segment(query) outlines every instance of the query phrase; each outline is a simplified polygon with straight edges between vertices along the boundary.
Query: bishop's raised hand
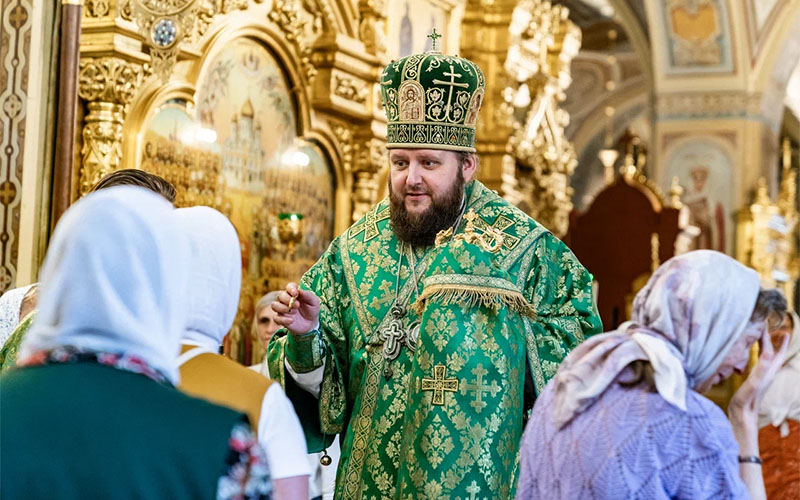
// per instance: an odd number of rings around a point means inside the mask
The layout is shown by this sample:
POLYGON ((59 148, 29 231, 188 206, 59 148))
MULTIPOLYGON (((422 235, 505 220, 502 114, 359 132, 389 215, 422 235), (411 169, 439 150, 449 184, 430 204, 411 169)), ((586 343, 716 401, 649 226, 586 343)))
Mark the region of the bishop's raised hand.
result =
POLYGON ((271 308, 276 312, 274 321, 294 334, 299 335, 305 334, 313 330, 319 323, 320 301, 316 294, 310 291, 300 289, 296 283, 289 283, 284 291, 280 292, 278 299, 271 304, 271 308))

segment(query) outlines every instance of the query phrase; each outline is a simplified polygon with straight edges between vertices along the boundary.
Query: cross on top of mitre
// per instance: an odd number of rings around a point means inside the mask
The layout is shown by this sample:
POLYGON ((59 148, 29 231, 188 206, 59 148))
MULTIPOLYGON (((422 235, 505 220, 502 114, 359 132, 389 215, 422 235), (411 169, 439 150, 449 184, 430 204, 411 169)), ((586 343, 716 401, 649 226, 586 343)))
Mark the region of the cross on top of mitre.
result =
POLYGON ((432 40, 432 51, 437 51, 437 40, 443 36, 437 32, 435 26, 430 34, 426 36, 432 40))

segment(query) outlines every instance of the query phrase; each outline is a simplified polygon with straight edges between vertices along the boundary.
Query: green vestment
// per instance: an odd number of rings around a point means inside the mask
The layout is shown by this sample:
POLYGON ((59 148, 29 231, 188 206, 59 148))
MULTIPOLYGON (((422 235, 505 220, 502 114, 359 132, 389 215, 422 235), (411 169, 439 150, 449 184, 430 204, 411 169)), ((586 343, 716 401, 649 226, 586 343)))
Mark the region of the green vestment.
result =
MULTIPOLYGON (((303 278, 301 286, 314 291, 321 299, 320 330, 304 335, 275 335, 267 349, 271 374, 283 384, 303 423, 311 451, 319 451, 334 433, 344 434, 336 488, 336 499, 512 498, 516 484, 519 444, 522 432, 524 376, 529 373, 538 394, 555 373, 560 361, 586 336, 603 329, 592 303, 591 277, 566 246, 539 224, 475 180, 467 185, 467 210, 478 214, 473 226, 478 234, 502 232, 502 246, 495 252, 454 239, 438 247, 411 250, 394 236, 389 218, 389 201, 382 201, 337 239, 303 278), (325 369, 318 402, 285 375, 285 361, 298 373, 307 373, 324 365, 325 369), (389 312, 395 304, 408 305, 402 328, 408 333, 418 323, 418 340, 413 344, 386 334, 394 316, 389 312), (392 344, 400 353, 389 364, 385 352, 392 344)), ((458 239, 465 229, 463 220, 455 234, 458 239)))

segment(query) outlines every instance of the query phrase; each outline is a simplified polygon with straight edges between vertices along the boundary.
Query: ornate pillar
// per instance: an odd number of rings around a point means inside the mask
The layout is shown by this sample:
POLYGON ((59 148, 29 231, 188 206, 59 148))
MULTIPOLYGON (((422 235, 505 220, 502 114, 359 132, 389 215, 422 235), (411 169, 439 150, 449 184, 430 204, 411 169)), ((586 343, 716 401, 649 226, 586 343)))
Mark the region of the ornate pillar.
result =
POLYGON ((504 67, 510 40, 509 28, 516 0, 467 0, 462 24, 461 39, 461 56, 473 61, 483 70, 486 80, 485 96, 476 130, 476 148, 481 161, 479 177, 490 188, 496 190, 510 201, 515 203, 518 199, 513 164, 506 159, 506 150, 508 139, 513 131, 510 111, 503 97, 509 79, 504 67))
POLYGON ((332 128, 337 140, 346 177, 345 182, 350 189, 351 215, 349 223, 360 218, 377 202, 379 173, 389 165, 385 147, 385 115, 378 97, 377 86, 378 76, 383 66, 386 50, 386 0, 359 0, 358 5, 360 18, 358 26, 360 43, 342 38, 330 39, 321 38, 316 44, 312 61, 317 72, 314 82, 314 103, 316 108, 329 112, 334 119, 332 128))
POLYGON ((82 162, 79 177, 79 194, 83 196, 103 176, 119 168, 122 160, 122 132, 124 119, 127 108, 144 76, 145 71, 142 66, 116 57, 106 57, 97 59, 91 58, 81 60, 79 78, 79 96, 87 102, 87 112, 82 133, 83 145, 81 152, 82 162))
POLYGON ((577 155, 572 145, 566 138, 565 129, 570 120, 567 112, 559 108, 559 102, 565 98, 565 91, 571 82, 570 63, 580 48, 581 36, 579 28, 568 19, 568 8, 539 0, 524 0, 515 8, 509 32, 511 36, 505 67, 509 83, 504 92, 505 104, 512 115, 513 131, 507 143, 510 158, 506 158, 509 168, 513 168, 518 185, 516 197, 510 199, 559 237, 567 233, 572 208, 570 180, 577 163, 577 155))
POLYGON ((353 221, 357 220, 365 214, 377 201, 377 195, 379 190, 378 179, 381 169, 388 165, 388 156, 384 140, 374 137, 370 137, 365 140, 356 142, 356 159, 353 174, 353 221))
MULTIPOLYGON (((122 167, 122 130, 128 108, 144 78, 150 73, 149 56, 144 53, 136 16, 141 8, 139 0, 87 0, 84 8, 80 48, 81 56, 78 74, 78 94, 85 105, 82 126, 81 162, 78 170, 76 194, 82 197, 102 176, 122 167)), ((191 4, 196 0, 179 0, 181 4, 191 4)))
POLYGON ((359 0, 358 7, 360 16, 359 27, 359 37, 364 44, 368 52, 373 55, 380 56, 384 55, 387 50, 386 37, 386 0, 359 0))

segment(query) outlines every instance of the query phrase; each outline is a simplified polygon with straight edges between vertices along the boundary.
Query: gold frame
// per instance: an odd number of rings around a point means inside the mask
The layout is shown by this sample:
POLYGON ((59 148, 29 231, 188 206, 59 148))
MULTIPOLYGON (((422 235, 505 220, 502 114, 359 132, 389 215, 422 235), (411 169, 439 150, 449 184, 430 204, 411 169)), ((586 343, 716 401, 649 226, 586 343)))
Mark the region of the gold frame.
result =
POLYGON ((157 58, 160 50, 142 36, 136 12, 141 0, 119 0, 102 9, 84 9, 84 29, 81 35, 81 96, 85 105, 110 111, 104 114, 95 113, 92 124, 82 118, 84 155, 75 168, 76 187, 72 197, 82 195, 97 177, 119 168, 136 168, 140 166, 144 128, 159 107, 169 99, 180 98, 193 107, 197 84, 207 63, 231 40, 246 37, 263 44, 279 62, 294 96, 299 137, 317 142, 331 160, 336 186, 334 204, 334 233, 339 234, 377 200, 377 178, 386 162, 382 147, 385 136, 385 120, 377 98, 375 83, 385 57, 379 37, 385 18, 383 7, 364 0, 354 3, 337 0, 272 0, 226 0, 219 2, 193 0, 176 21, 194 28, 191 32, 182 31, 177 44, 177 61, 171 63, 157 58), (118 76, 124 69, 137 76, 123 85, 118 76), (158 63, 159 74, 154 74, 152 65, 158 63), (97 150, 110 151, 106 156, 97 154, 97 150), (315 32, 310 35, 308 26, 314 26, 315 32))

